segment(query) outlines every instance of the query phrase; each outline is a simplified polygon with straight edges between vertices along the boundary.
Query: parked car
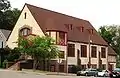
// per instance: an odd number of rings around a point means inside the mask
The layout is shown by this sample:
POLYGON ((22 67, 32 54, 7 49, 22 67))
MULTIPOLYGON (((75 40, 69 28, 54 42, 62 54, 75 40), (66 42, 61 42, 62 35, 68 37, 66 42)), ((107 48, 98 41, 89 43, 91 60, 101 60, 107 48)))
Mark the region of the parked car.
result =
POLYGON ((86 76, 96 76, 98 72, 97 69, 96 69, 91 68, 87 69, 80 71, 77 72, 77 76, 83 75, 86 76))
POLYGON ((107 70, 102 70, 101 72, 100 70, 97 74, 97 76, 104 77, 109 77, 109 71, 107 70))
POLYGON ((114 76, 117 77, 119 76, 120 78, 120 68, 115 68, 112 73, 113 73, 114 76))

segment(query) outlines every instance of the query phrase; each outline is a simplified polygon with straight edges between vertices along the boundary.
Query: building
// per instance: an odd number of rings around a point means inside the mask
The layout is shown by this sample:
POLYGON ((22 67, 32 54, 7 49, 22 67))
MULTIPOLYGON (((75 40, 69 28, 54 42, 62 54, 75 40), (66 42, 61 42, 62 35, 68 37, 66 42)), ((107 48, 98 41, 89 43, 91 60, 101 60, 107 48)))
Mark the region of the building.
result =
POLYGON ((6 42, 9 36, 11 31, 10 30, 0 29, 0 48, 5 48, 6 46, 6 42))
POLYGON ((0 29, 0 64, 5 60, 3 60, 5 56, 5 55, 8 53, 4 51, 4 49, 6 46, 6 42, 9 36, 11 31, 3 29, 0 29))
MULTIPOLYGON (((61 57, 59 61, 59 66, 60 70, 59 71, 63 72, 67 72, 66 68, 67 70, 70 66, 77 65, 81 66, 81 68, 93 67, 94 68, 99 68, 101 67, 105 69, 108 69, 108 64, 110 60, 108 60, 109 57, 113 61, 115 62, 110 62, 110 65, 111 63, 114 69, 116 66, 116 53, 110 49, 109 50, 108 45, 104 40, 97 32, 94 28, 89 21, 88 21, 70 16, 56 12, 45 9, 28 4, 25 4, 23 8, 20 16, 9 38, 7 43, 8 47, 12 48, 17 47, 17 43, 15 43, 18 39, 19 35, 23 35, 23 36, 27 35, 32 34, 43 36, 44 36, 47 34, 53 38, 56 42, 56 44, 61 52, 65 55, 61 57), (111 53, 112 51, 112 55, 111 53), (109 55, 110 53, 110 57, 109 55)), ((52 61, 51 66, 51 70, 54 71, 58 71, 58 59, 56 59, 52 61)))

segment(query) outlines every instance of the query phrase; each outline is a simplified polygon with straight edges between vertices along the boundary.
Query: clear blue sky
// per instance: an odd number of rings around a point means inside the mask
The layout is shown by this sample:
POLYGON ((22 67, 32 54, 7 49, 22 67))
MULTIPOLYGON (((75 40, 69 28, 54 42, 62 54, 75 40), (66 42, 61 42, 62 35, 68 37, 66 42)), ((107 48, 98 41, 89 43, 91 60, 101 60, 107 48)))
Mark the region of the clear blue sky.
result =
POLYGON ((120 25, 120 0, 8 0, 10 1, 13 8, 17 8, 22 9, 22 7, 23 7, 25 3, 27 3, 38 6, 44 8, 55 11, 69 15, 77 17, 83 19, 90 21, 93 26, 97 29, 101 26, 104 25, 108 25, 115 24, 120 25))

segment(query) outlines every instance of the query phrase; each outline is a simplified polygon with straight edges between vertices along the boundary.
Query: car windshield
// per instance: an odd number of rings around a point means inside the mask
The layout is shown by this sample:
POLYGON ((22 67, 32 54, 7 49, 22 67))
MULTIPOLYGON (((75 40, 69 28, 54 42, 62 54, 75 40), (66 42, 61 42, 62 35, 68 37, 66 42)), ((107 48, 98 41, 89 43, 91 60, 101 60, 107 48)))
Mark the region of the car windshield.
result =
POLYGON ((102 72, 109 72, 106 70, 102 70, 102 72))
POLYGON ((91 69, 86 69, 86 71, 96 71, 96 69, 95 69, 89 68, 91 69))
POLYGON ((115 68, 114 71, 120 72, 120 68, 115 68))

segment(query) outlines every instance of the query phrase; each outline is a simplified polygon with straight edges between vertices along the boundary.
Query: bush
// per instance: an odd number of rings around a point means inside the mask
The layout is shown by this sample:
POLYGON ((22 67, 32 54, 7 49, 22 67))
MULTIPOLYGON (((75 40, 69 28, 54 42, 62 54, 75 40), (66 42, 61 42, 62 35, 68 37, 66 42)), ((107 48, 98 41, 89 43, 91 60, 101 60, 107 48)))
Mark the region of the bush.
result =
POLYGON ((6 68, 7 60, 4 60, 2 64, 2 68, 6 68))
POLYGON ((10 53, 6 56, 8 57, 6 57, 8 61, 12 61, 12 62, 18 59, 19 59, 20 55, 21 55, 19 51, 18 52, 17 48, 14 48, 14 49, 10 51, 10 53))
POLYGON ((69 67, 68 70, 69 73, 78 73, 76 72, 81 70, 80 66, 73 65, 69 67))

